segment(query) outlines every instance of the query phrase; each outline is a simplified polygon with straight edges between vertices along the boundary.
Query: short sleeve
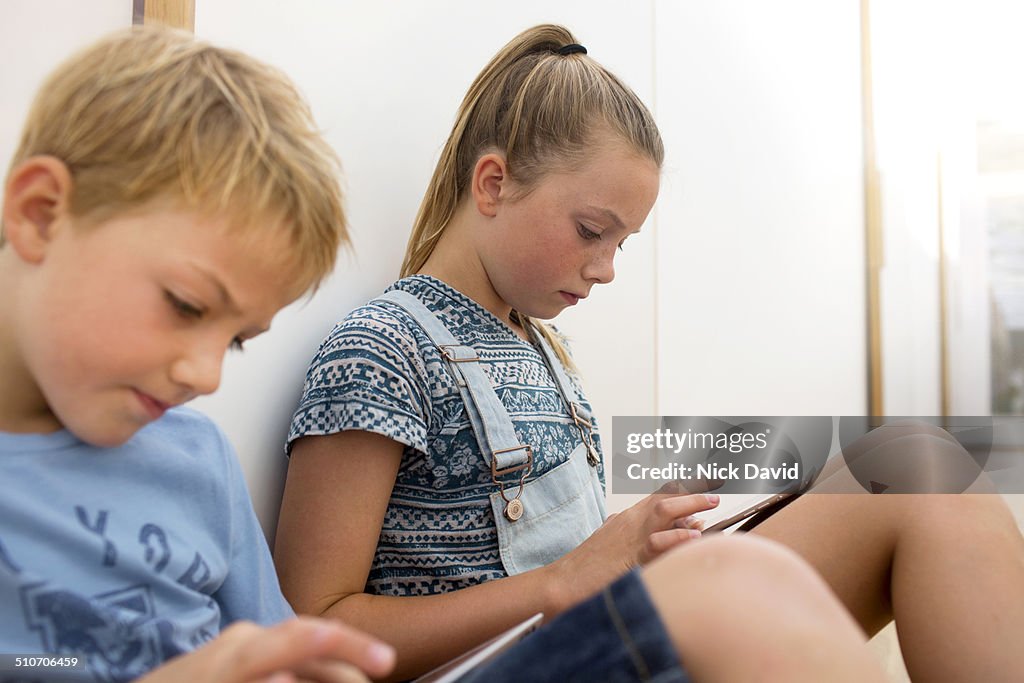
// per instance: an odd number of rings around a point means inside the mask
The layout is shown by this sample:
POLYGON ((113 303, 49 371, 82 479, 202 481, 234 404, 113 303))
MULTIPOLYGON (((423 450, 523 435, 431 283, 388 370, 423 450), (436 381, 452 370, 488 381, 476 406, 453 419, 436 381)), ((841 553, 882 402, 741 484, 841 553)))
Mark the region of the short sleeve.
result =
POLYGON ((290 426, 286 447, 288 452, 296 439, 309 435, 325 435, 350 430, 373 432, 404 444, 422 452, 426 452, 430 405, 425 366, 411 322, 385 306, 370 304, 356 310, 337 326, 321 345, 308 370, 301 399, 290 426))
POLYGON ((213 595, 221 610, 221 629, 238 620, 250 621, 263 625, 272 625, 295 615, 283 595, 267 542, 257 518, 240 465, 226 437, 221 433, 221 445, 225 452, 227 473, 226 484, 230 510, 228 537, 228 572, 224 581, 213 595))

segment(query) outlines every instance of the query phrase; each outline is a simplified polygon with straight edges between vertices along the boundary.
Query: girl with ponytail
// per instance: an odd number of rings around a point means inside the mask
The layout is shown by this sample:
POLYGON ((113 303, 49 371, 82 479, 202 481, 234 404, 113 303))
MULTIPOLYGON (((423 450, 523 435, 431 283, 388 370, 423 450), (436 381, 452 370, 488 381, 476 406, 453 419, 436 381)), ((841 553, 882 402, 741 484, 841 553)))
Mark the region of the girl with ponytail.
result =
POLYGON ((657 196, 664 147, 651 114, 634 93, 590 56, 567 29, 544 24, 524 31, 501 49, 473 82, 460 107, 414 223, 399 281, 336 325, 313 359, 287 441, 291 457, 275 548, 282 588, 297 611, 338 617, 397 646, 397 677, 416 676, 541 611, 550 624, 478 675, 481 680, 688 680, 682 664, 695 680, 877 680, 879 671, 860 647, 863 635, 818 574, 782 545, 752 536, 703 539, 694 514, 716 506, 716 495, 659 491, 606 521, 601 443, 563 338, 545 322, 614 278, 613 258, 630 235, 640 230, 657 196), (780 659, 772 653, 795 642, 816 657, 780 659))

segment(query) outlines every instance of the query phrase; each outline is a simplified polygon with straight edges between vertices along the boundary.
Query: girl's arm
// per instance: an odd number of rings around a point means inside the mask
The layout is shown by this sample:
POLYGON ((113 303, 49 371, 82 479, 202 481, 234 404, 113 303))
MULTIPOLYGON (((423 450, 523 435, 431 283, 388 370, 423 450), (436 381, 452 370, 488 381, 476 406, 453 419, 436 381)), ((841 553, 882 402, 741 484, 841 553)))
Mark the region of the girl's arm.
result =
POLYGON ((293 446, 276 539, 275 557, 283 591, 297 612, 336 617, 395 646, 399 655, 393 676, 397 681, 417 675, 452 658, 540 611, 549 619, 603 587, 625 571, 698 534, 676 525, 695 512, 714 506, 704 495, 691 496, 656 494, 611 519, 577 549, 546 567, 442 595, 415 597, 374 596, 363 592, 402 455, 403 444, 370 432, 348 431, 327 436, 303 437, 293 446))

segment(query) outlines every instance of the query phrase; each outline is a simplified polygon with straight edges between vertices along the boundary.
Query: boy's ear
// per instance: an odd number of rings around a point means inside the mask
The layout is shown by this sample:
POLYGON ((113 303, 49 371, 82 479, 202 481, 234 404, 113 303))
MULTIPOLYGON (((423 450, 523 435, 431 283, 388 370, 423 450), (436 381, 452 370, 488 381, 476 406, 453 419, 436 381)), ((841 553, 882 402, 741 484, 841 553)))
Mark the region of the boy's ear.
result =
POLYGON ((18 165, 9 173, 4 195, 3 214, 4 237, 23 260, 34 263, 43 261, 48 245, 53 241, 60 218, 68 213, 73 182, 69 169, 61 160, 51 156, 33 156, 18 165))
POLYGON ((488 217, 494 217, 501 200, 506 198, 509 192, 508 185, 507 165, 504 157, 496 153, 489 153, 479 158, 476 164, 471 183, 471 188, 474 201, 478 211, 488 217))

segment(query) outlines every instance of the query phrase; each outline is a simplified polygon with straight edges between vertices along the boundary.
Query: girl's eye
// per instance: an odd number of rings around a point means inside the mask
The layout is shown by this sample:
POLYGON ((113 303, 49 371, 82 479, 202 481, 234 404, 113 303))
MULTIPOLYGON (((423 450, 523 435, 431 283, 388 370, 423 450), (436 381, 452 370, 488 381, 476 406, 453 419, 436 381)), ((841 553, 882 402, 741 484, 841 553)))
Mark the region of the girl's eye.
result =
POLYGON ((193 319, 198 319, 202 317, 203 313, 202 309, 187 302, 179 298, 169 291, 165 291, 165 295, 167 299, 176 312, 183 317, 193 319))
POLYGON ((617 248, 621 251, 623 251, 623 248, 627 238, 625 238, 618 244, 617 248))
POLYGON ((591 240, 600 239, 601 237, 600 233, 595 232, 587 228, 583 225, 578 223, 577 226, 577 231, 580 236, 585 240, 591 240))
POLYGON ((240 352, 244 351, 244 340, 239 337, 235 337, 232 341, 230 346, 230 350, 240 352))

